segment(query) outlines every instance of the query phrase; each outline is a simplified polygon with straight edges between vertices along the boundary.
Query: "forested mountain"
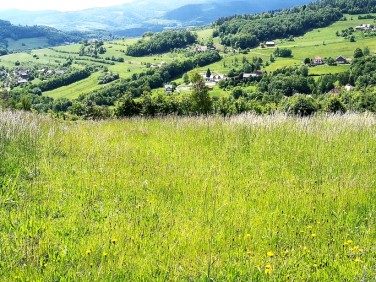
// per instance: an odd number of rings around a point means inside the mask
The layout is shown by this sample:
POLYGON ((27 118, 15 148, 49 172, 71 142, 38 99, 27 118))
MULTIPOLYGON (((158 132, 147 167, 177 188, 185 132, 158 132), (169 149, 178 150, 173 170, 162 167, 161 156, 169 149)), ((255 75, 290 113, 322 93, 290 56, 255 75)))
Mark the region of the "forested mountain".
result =
POLYGON ((84 34, 77 32, 63 32, 53 28, 44 26, 26 26, 14 25, 7 21, 0 20, 0 49, 7 49, 7 39, 11 39, 16 40, 28 38, 43 37, 47 38, 49 45, 56 45, 61 44, 65 42, 77 42, 81 40, 84 34))
POLYGON ((312 0, 299 0, 285 1, 281 0, 263 1, 264 2, 252 0, 250 1, 238 0, 233 1, 221 1, 198 4, 194 4, 186 5, 165 14, 164 18, 170 20, 174 20, 189 23, 193 25, 197 25, 208 24, 221 17, 229 16, 239 14, 251 14, 286 8, 309 3, 312 0))
POLYGON ((49 26, 63 30, 79 30, 83 31, 102 30, 110 31, 112 34, 122 36, 139 36, 147 31, 160 31, 168 27, 169 28, 181 27, 193 25, 203 25, 208 24, 220 17, 236 14, 255 13, 284 8, 307 3, 312 0, 294 0, 290 1, 274 0, 261 2, 256 0, 225 0, 221 1, 205 0, 189 0, 175 1, 167 0, 163 1, 145 0, 140 1, 139 0, 128 3, 105 8, 96 8, 70 12, 48 11, 33 11, 7 10, 0 10, 0 19, 8 20, 15 24, 30 25, 44 25, 49 26))

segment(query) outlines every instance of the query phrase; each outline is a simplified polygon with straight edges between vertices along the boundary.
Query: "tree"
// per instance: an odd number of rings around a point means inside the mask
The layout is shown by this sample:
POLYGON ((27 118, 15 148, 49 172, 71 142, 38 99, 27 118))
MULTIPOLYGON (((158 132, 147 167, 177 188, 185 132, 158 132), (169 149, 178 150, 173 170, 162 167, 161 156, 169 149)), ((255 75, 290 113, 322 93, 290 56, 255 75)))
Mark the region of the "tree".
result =
POLYGON ((191 79, 192 85, 192 92, 191 96, 193 104, 194 111, 198 114, 208 114, 211 110, 212 105, 212 101, 209 95, 209 91, 205 84, 205 83, 202 77, 196 72, 194 72, 191 76, 190 81, 191 79))
POLYGON ((140 109, 133 99, 131 93, 127 92, 123 97, 121 97, 115 107, 115 115, 119 117, 124 116, 132 116, 136 115, 140 113, 140 109))
POLYGON ((307 58, 304 59, 304 64, 310 64, 311 63, 311 59, 307 57, 307 58))
POLYGON ((316 112, 318 108, 314 99, 310 96, 299 94, 294 95, 294 96, 287 98, 284 99, 281 104, 283 110, 288 113, 290 114, 302 116, 307 116, 311 115, 316 112))
POLYGON ((354 52, 354 58, 360 58, 364 56, 363 52, 360 48, 356 48, 354 52))
POLYGON ((369 56, 370 55, 370 51, 369 47, 365 47, 363 52, 364 56, 369 56))
POLYGON ((334 113, 345 113, 347 110, 345 106, 339 98, 338 95, 327 95, 325 99, 323 101, 323 108, 325 112, 334 113))
POLYGON ((189 84, 189 77, 187 73, 184 73, 183 78, 183 80, 185 84, 189 84))
POLYGON ((209 78, 210 78, 211 74, 211 72, 209 68, 208 68, 206 73, 206 77, 209 78))

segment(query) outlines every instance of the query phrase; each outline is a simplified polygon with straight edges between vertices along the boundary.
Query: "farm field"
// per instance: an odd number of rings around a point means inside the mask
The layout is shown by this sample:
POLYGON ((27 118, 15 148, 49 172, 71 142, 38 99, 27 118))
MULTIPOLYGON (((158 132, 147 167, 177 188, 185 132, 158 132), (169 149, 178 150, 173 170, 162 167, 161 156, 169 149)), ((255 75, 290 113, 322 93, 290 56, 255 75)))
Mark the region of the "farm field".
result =
POLYGON ((0 112, 0 258, 0 276, 5 281, 319 281, 371 281, 376 275, 376 213, 375 161, 376 155, 376 117, 370 114, 295 118, 283 115, 265 116, 244 115, 225 119, 219 117, 135 119, 95 122, 65 122, 25 113, 0 112))

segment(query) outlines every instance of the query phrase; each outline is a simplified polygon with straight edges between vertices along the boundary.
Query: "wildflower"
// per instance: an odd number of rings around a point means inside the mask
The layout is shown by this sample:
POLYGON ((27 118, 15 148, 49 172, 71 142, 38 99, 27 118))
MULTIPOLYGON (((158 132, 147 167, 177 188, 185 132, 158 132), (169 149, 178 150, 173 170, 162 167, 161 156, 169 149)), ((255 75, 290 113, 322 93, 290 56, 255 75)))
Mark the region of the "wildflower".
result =
POLYGON ((116 238, 112 238, 111 241, 112 244, 116 244, 117 240, 116 238))
POLYGON ((268 251, 267 254, 268 257, 273 257, 275 255, 272 251, 268 251))
POLYGON ((269 264, 268 263, 265 267, 265 274, 270 275, 271 273, 271 265, 269 264))
POLYGON ((104 251, 103 253, 103 257, 107 257, 108 253, 104 251))
POLYGON ((245 235, 245 238, 250 238, 251 237, 251 233, 250 235, 249 233, 245 235))
POLYGON ((296 218, 293 214, 291 217, 292 220, 296 219, 296 218))
POLYGON ((311 235, 312 238, 315 238, 317 236, 315 235, 317 234, 313 233, 311 235))
POLYGON ((87 256, 91 255, 92 252, 91 249, 87 249, 86 251, 86 255, 89 255, 87 256))
POLYGON ((313 227, 312 225, 309 225, 305 228, 310 229, 314 228, 313 227))
POLYGON ((358 257, 356 257, 354 261, 357 263, 360 263, 361 261, 362 260, 358 257))
POLYGON ((303 250, 305 253, 309 253, 310 252, 309 249, 305 246, 304 245, 303 250))

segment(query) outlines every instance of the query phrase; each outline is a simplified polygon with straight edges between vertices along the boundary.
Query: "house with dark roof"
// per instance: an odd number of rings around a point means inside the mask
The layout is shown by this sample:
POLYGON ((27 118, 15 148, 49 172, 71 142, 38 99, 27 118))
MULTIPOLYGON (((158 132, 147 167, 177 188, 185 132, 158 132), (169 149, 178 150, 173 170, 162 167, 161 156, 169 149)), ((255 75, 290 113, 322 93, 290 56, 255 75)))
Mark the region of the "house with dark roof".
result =
POLYGON ((347 64, 348 62, 346 58, 342 56, 340 56, 336 58, 335 61, 337 64, 347 64))

